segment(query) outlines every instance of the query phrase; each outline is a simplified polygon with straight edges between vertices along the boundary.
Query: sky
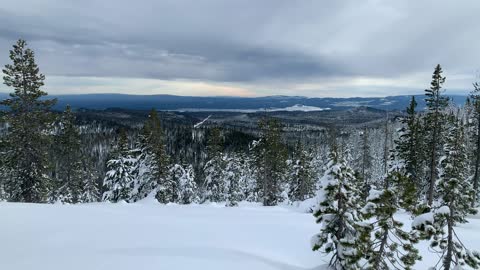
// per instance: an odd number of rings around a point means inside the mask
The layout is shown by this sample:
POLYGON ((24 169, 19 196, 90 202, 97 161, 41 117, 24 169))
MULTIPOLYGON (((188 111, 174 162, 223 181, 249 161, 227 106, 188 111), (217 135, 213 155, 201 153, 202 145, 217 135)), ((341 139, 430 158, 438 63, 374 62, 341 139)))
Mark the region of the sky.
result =
MULTIPOLYGON (((0 6, 0 66, 9 63, 8 51, 18 38, 23 38, 35 52, 38 65, 47 78, 44 90, 52 94, 104 93, 189 95, 200 96, 253 96, 286 95, 317 97, 382 96, 418 94, 428 87, 435 64, 441 64, 447 79, 445 84, 446 94, 468 94, 472 89, 472 83, 480 79, 480 33, 479 20, 480 0, 451 1, 413 0, 394 1, 366 0, 321 1, 315 0, 126 0, 2 0, 0 6)), ((10 91, 6 86, 0 86, 0 91, 10 91)))

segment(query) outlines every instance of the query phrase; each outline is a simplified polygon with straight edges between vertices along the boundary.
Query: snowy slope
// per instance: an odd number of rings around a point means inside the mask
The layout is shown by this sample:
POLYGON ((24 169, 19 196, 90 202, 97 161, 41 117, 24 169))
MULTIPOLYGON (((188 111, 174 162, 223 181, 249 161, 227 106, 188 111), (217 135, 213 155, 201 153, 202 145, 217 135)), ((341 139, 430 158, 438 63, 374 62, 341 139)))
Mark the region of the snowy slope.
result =
MULTIPOLYGON (((189 269, 276 270, 321 270, 328 259, 319 253, 311 251, 309 245, 311 236, 319 229, 311 215, 280 207, 263 207, 255 205, 243 205, 237 208, 228 208, 212 205, 192 205, 188 206, 172 205, 163 205, 146 202, 134 204, 121 204, 45 205, 0 203, 0 269, 18 270, 37 269, 62 270, 109 269, 121 270, 132 269, 178 270, 189 269)), ((468 247, 480 250, 480 220, 474 217, 469 224, 463 225, 457 230, 468 247)), ((427 269, 435 259, 434 255, 427 254, 427 242, 420 245, 425 261, 418 264, 414 269, 427 269)), ((409 222, 408 216, 401 216, 405 222, 409 222)))
POLYGON ((228 269, 237 270, 310 269, 322 263, 321 257, 309 250, 310 236, 318 229, 311 215, 293 212, 279 207, 252 207, 230 208, 207 206, 188 206, 149 204, 111 204, 55 205, 16 204, 0 203, 0 214, 2 221, 0 225, 0 269, 18 270, 35 269, 64 270, 125 269, 185 270, 198 269, 221 270, 228 269))

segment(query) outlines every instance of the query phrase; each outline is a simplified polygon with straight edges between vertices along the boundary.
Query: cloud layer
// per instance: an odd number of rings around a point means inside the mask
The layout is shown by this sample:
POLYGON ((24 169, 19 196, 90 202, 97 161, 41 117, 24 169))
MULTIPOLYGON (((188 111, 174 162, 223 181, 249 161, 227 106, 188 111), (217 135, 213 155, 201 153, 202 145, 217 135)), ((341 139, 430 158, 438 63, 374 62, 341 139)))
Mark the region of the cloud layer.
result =
POLYGON ((171 93, 187 95, 261 95, 290 94, 312 96, 358 96, 420 93, 428 84, 434 65, 440 63, 444 66, 448 89, 456 93, 467 93, 479 70, 480 49, 480 29, 477 24, 480 1, 355 1, 291 1, 287 0, 237 1, 213 0, 196 1, 192 0, 140 0, 136 1, 114 0, 17 1, 5 0, 0 7, 0 65, 8 63, 8 48, 20 37, 26 39, 35 50, 42 70, 49 78, 46 89, 54 93, 87 92, 160 93, 171 93))

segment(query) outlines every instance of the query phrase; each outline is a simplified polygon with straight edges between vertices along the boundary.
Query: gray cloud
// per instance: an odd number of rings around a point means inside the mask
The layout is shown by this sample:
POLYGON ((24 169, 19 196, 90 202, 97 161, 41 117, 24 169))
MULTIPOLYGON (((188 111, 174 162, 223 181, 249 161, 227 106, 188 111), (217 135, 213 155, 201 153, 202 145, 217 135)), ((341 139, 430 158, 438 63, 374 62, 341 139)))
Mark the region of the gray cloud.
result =
MULTIPOLYGON (((271 80, 272 89, 284 80, 290 84, 310 82, 318 83, 335 78, 371 77, 392 79, 430 73, 436 63, 443 63, 447 74, 473 76, 480 67, 476 60, 480 58, 480 29, 476 24, 480 2, 474 0, 449 2, 427 1, 294 1, 282 0, 246 1, 140 0, 136 1, 112 0, 96 1, 92 0, 76 1, 71 0, 19 1, 5 0, 0 7, 0 64, 7 63, 7 51, 17 38, 25 38, 35 50, 43 72, 53 76, 95 76, 145 78, 167 80, 185 79, 212 82, 228 82, 266 86, 271 80)), ((469 87, 464 82, 457 80, 453 88, 469 87)), ((344 86, 338 91, 347 91, 344 86)))

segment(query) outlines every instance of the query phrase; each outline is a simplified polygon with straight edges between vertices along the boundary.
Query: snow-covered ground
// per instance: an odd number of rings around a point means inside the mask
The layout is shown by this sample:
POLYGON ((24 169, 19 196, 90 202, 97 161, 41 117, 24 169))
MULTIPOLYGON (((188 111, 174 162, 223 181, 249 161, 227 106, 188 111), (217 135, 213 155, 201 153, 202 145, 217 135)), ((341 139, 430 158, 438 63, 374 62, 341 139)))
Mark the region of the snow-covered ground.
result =
MULTIPOLYGON (((220 205, 162 205, 150 202, 142 202, 134 204, 112 204, 106 203, 75 205, 47 205, 0 203, 0 269, 18 270, 35 269, 61 270, 130 269, 180 270, 193 269, 267 270, 272 269, 282 270, 323 269, 328 258, 317 252, 312 252, 309 245, 311 236, 316 233, 319 228, 311 214, 302 213, 292 208, 278 207, 266 207, 250 204, 243 204, 239 207, 227 208, 220 205)), ((480 220, 474 217, 469 224, 462 225, 458 231, 464 242, 468 247, 480 249, 480 220)), ((425 255, 427 243, 421 243, 422 251, 426 262, 419 263, 415 269, 427 269, 435 259, 432 255, 425 255)), ((408 221, 407 216, 401 217, 408 221)))

